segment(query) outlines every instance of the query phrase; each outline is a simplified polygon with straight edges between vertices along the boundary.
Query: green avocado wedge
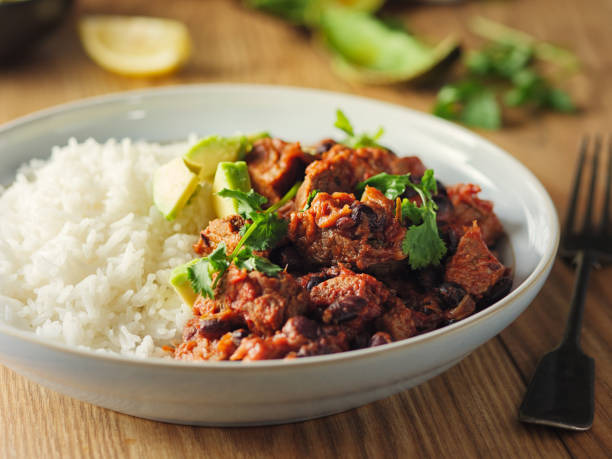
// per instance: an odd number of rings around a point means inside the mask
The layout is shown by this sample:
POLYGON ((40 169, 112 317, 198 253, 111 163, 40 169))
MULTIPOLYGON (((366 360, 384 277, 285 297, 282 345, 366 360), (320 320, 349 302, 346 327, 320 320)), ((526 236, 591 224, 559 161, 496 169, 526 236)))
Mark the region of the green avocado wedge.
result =
POLYGON ((458 53, 458 42, 452 37, 448 37, 435 46, 430 46, 403 30, 390 27, 375 17, 365 12, 338 7, 325 9, 321 17, 320 38, 331 54, 334 69, 341 77, 354 82, 370 84, 388 84, 412 80, 429 72, 448 59, 453 59, 458 53))
POLYGON ((221 162, 218 164, 213 183, 213 208, 218 218, 223 218, 237 213, 237 204, 233 198, 220 197, 217 193, 226 188, 232 190, 237 190, 247 192, 251 189, 251 183, 246 162, 242 161, 234 162, 221 162))
POLYGON ((222 161, 235 161, 243 158, 245 154, 248 141, 247 136, 241 135, 230 137, 224 137, 213 135, 202 139, 189 150, 183 157, 186 165, 193 172, 199 175, 201 179, 211 179, 214 175, 218 163, 222 161))
POLYGON ((199 183, 199 177, 189 170, 181 157, 178 157, 159 167, 155 172, 153 182, 153 200, 155 205, 162 214, 168 220, 173 220, 186 204, 197 188, 199 183))
POLYGON ((185 304, 192 307, 198 297, 191 285, 188 274, 188 268, 196 263, 200 259, 194 259, 187 263, 177 267, 172 270, 170 278, 170 283, 185 304))

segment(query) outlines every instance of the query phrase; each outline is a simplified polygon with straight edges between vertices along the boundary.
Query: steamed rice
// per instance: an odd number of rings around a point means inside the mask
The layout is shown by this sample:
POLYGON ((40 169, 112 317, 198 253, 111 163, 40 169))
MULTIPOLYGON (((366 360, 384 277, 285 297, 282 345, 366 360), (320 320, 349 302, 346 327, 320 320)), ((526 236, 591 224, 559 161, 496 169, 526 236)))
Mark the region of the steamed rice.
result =
POLYGON ((190 309, 182 303, 168 282, 171 269, 193 258, 191 246, 212 215, 209 187, 203 187, 174 222, 166 221, 152 203, 152 178, 156 167, 185 152, 188 142, 169 146, 124 140, 120 142, 112 140, 100 144, 91 139, 80 144, 73 139, 64 148, 55 148, 49 161, 34 160, 19 171, 14 183, 4 191, 0 188, 0 320, 31 331, 42 337, 75 346, 142 357, 166 355, 160 348, 180 337, 183 325, 191 315, 190 309))

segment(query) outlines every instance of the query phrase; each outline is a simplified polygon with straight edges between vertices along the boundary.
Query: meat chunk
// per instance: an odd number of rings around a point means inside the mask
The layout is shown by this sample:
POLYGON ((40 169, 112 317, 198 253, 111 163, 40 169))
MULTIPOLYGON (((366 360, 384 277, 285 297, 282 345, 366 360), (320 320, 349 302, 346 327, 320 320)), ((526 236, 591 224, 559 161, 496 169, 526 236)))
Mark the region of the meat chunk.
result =
POLYGON ((241 238, 240 231, 245 223, 244 219, 238 215, 232 215, 227 217, 210 221, 206 229, 201 232, 200 238, 193 248, 196 253, 201 256, 205 256, 209 254, 223 241, 226 246, 226 252, 228 255, 234 250, 241 238))
POLYGON ((257 141, 247 156, 246 160, 253 188, 258 193, 268 198, 270 203, 274 203, 280 200, 285 193, 298 181, 303 177, 306 166, 315 159, 312 156, 302 151, 299 143, 289 143, 273 138, 264 138, 257 141))
POLYGON ((456 252, 447 264, 445 275, 445 281, 455 283, 459 285, 476 300, 481 298, 504 276, 506 269, 491 252, 484 241, 478 224, 474 221, 472 227, 461 237, 456 252))
POLYGON ((386 332, 395 340, 399 340, 408 338, 417 334, 417 327, 414 316, 415 314, 412 310, 406 307, 399 301, 398 301, 376 321, 377 328, 382 331, 386 332))
POLYGON ((338 192, 352 192, 357 184, 372 176, 382 172, 394 174, 403 174, 410 173, 419 177, 423 175, 425 168, 420 160, 416 157, 399 158, 393 153, 386 149, 369 147, 365 148, 352 149, 344 145, 336 144, 327 151, 323 153, 321 159, 313 162, 306 169, 306 175, 303 183, 298 191, 296 198, 297 209, 301 209, 305 206, 310 191, 317 190, 329 193, 338 192))
MULTIPOLYGON (((384 284, 370 275, 362 273, 358 274, 343 266, 339 266, 323 271, 320 275, 328 278, 310 288, 310 299, 313 305, 318 308, 321 314, 321 320, 324 324, 333 325, 339 325, 351 339, 362 333, 371 322, 382 314, 387 306, 399 300, 384 284)), ((306 282, 310 283, 314 277, 308 276, 306 282)))
POLYGON ((399 205, 388 199, 378 190, 372 187, 367 187, 360 202, 350 193, 318 193, 307 211, 292 213, 289 228, 289 237, 299 251, 314 262, 323 265, 329 265, 337 263, 347 263, 362 270, 372 265, 401 260, 406 258, 401 246, 406 230, 401 224, 399 205))
POLYGON ((503 235, 503 229, 499 220, 493 210, 493 202, 480 199, 476 196, 481 190, 479 186, 471 184, 458 184, 446 188, 447 194, 454 208, 453 215, 449 223, 460 238, 476 219, 484 240, 489 247, 493 246, 498 239, 503 235))
POLYGON ((289 317, 302 314, 307 310, 309 302, 308 294, 291 274, 282 271, 278 277, 271 277, 257 271, 240 270, 232 265, 225 274, 217 290, 215 299, 204 299, 203 303, 214 302, 214 307, 209 309, 222 311, 228 309, 240 316, 251 332, 266 336, 272 335, 275 331, 280 329, 289 317))

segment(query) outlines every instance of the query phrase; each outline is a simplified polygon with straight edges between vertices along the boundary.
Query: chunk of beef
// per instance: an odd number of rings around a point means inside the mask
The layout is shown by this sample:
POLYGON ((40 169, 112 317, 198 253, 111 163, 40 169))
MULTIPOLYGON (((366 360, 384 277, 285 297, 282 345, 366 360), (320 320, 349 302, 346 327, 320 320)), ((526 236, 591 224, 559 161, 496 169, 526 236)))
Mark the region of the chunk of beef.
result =
POLYGON ((347 263, 362 270, 372 265, 401 260, 406 258, 401 246, 406 230, 400 223, 399 206, 373 187, 367 187, 360 202, 350 193, 319 193, 313 200, 309 209, 303 212, 292 213, 289 228, 289 238, 303 255, 317 263, 324 265, 339 263, 347 263))
POLYGON ((311 191, 317 190, 329 193, 338 192, 353 192, 357 184, 372 176, 382 172, 394 174, 402 174, 411 173, 419 177, 423 175, 425 168, 418 157, 407 157, 399 158, 387 149, 370 147, 353 149, 341 144, 336 144, 327 151, 323 153, 321 159, 313 162, 306 169, 306 175, 296 197, 296 203, 298 210, 303 208, 311 191))
POLYGON ((231 265, 217 288, 215 299, 205 299, 204 302, 213 302, 220 311, 228 309, 238 314, 246 324, 249 330, 260 335, 269 336, 281 328, 288 318, 302 314, 309 308, 308 292, 300 286, 295 277, 288 273, 284 272, 279 273, 278 277, 271 277, 257 271, 246 272, 231 265))
POLYGON ((417 334, 417 325, 415 321, 415 312, 407 307, 400 301, 396 301, 393 306, 380 317, 377 319, 376 324, 378 330, 386 332, 395 340, 400 340, 408 338, 417 334))
MULTIPOLYGON (((384 284, 368 274, 358 274, 343 266, 339 266, 325 271, 321 275, 330 277, 313 286, 310 290, 310 299, 313 305, 321 311, 321 321, 331 326, 335 325, 340 329, 344 330, 349 338, 353 339, 366 329, 372 321, 381 315, 389 304, 399 300, 384 284)), ((308 283, 314 278, 310 277, 308 283)))
POLYGON ((199 240, 193 247, 195 252, 201 256, 205 256, 209 254, 223 241, 226 246, 226 252, 228 255, 234 250, 241 238, 240 229, 244 226, 245 222, 241 216, 237 215, 232 215, 227 217, 210 221, 206 229, 201 232, 199 240))
POLYGON ((270 203, 274 203, 280 200, 285 193, 298 181, 303 177, 305 168, 314 158, 310 155, 302 151, 299 143, 289 143, 273 138, 263 138, 254 143, 252 150, 245 156, 253 188, 258 193, 268 198, 270 203))
POLYGON ((493 210, 493 202, 480 199, 476 196, 481 190, 479 186, 471 184, 459 184, 447 187, 447 194, 454 208, 453 215, 449 220, 449 224, 460 238, 472 224, 475 219, 481 231, 485 242, 490 248, 503 234, 503 229, 499 220, 493 210))
POLYGON ((491 252, 484 241, 478 224, 474 221, 472 227, 461 237, 456 252, 447 264, 445 275, 445 282, 453 282, 459 285, 476 300, 482 298, 502 277, 507 270, 491 252))

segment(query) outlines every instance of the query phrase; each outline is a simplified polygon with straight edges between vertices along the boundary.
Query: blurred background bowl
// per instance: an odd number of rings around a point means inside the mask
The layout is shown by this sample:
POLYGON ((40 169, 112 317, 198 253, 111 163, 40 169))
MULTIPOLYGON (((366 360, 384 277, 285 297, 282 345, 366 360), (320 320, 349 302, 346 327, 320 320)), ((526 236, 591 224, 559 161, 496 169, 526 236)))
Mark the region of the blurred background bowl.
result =
POLYGON ((73 2, 72 0, 0 0, 0 64, 15 60, 22 56, 36 43, 56 27, 67 14, 73 2))

